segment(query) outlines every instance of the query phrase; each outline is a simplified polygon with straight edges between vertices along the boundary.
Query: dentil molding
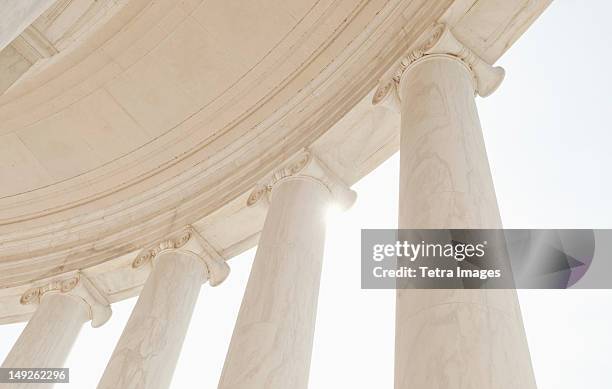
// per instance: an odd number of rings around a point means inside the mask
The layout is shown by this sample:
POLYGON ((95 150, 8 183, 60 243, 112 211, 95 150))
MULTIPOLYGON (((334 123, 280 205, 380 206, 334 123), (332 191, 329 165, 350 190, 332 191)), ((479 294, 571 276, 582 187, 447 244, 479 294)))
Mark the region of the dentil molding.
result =
POLYGON ((229 274, 230 269, 226 262, 218 252, 191 226, 186 226, 179 232, 173 236, 156 244, 155 246, 143 249, 131 264, 134 269, 139 268, 149 262, 153 265, 163 253, 180 252, 190 255, 194 255, 200 259, 205 266, 207 277, 211 286, 216 286, 223 282, 229 274))
POLYGON ((81 272, 78 272, 66 278, 52 280, 44 284, 28 289, 21 297, 20 302, 22 305, 35 304, 39 304, 44 295, 50 293, 57 293, 69 295, 83 301, 88 307, 92 327, 99 327, 108 321, 112 314, 112 311, 108 301, 101 291, 81 272))
POLYGON ((321 184, 329 191, 333 198, 335 203, 339 205, 342 209, 347 209, 351 207, 356 199, 356 193, 349 187, 335 174, 328 168, 310 151, 305 149, 286 164, 278 169, 274 170, 270 176, 262 182, 258 183, 251 193, 247 200, 247 206, 254 206, 262 200, 267 204, 269 204, 271 196, 275 187, 285 181, 293 179, 302 179, 311 180, 321 184))
POLYGON ((374 105, 384 103, 396 106, 400 99, 398 89, 402 76, 407 72, 418 62, 428 57, 444 55, 454 57, 463 62, 470 70, 474 78, 475 92, 482 97, 486 97, 494 92, 503 80, 505 73, 504 69, 500 67, 495 67, 487 63, 462 43, 456 39, 447 25, 438 23, 433 29, 423 45, 402 57, 381 79, 372 101, 374 105))

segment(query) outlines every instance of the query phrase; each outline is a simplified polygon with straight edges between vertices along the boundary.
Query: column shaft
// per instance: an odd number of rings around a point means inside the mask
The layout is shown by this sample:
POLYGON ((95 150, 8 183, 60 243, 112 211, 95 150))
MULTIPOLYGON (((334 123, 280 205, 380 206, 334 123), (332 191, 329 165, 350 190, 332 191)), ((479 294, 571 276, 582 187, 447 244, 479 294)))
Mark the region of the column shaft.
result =
POLYGON ((294 177, 275 184, 270 205, 233 335, 219 386, 220 389, 248 389, 255 388, 278 389, 307 389, 325 236, 325 211, 331 199, 329 190, 319 182, 310 178, 294 177))
POLYGON ((196 254, 185 251, 166 251, 158 255, 154 269, 147 280, 98 386, 99 389, 134 389, 138 388, 155 389, 168 388, 173 374, 201 286, 207 277, 206 266, 196 254))
MULTIPOLYGON (((11 367, 18 368, 58 368, 63 367, 67 357, 84 323, 89 320, 89 309, 86 303, 74 296, 57 293, 49 293, 42 296, 39 305, 2 365, 5 368, 11 367)), ((8 384, 0 386, 13 389, 26 388, 49 388, 53 384, 33 384, 8 384)))
MULTIPOLYGON (((430 55, 419 60, 402 74, 399 90, 401 105, 401 146, 399 228, 427 229, 478 228, 499 228, 501 224, 494 189, 475 103, 475 81, 469 67, 457 57, 446 55, 430 55)), ((396 344, 395 389, 427 388, 450 389, 495 389, 536 388, 516 293, 512 290, 398 290, 396 310, 396 344)))

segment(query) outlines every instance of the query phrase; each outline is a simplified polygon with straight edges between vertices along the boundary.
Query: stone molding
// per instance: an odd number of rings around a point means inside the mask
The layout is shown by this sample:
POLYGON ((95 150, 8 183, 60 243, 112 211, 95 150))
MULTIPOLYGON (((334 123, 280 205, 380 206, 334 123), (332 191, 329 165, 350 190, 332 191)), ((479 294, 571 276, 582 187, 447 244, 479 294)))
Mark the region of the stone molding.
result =
POLYGON ((211 286, 216 286, 223 282, 229 274, 230 268, 220 254, 191 226, 187 226, 169 238, 158 243, 154 246, 143 249, 134 260, 131 265, 135 269, 142 267, 145 264, 150 262, 154 266, 155 262, 162 254, 172 252, 180 252, 189 255, 195 256, 203 262, 211 286))
POLYGON ((15 49, 32 63, 34 63, 41 59, 51 57, 59 52, 56 47, 42 34, 33 26, 28 26, 11 44, 15 49))
POLYGON ((274 170, 268 178, 255 186, 247 200, 247 206, 253 206, 262 200, 267 204, 269 204, 272 193, 276 186, 285 181, 293 179, 302 179, 311 180, 321 184, 329 191, 335 201, 344 210, 350 208, 356 200, 356 193, 328 168, 310 151, 305 149, 289 162, 278 169, 274 170))
POLYGON ((430 33, 424 44, 401 58, 381 80, 372 100, 373 104, 388 104, 395 105, 400 99, 398 88, 403 75, 418 62, 433 56, 448 56, 458 59, 468 67, 474 78, 475 92, 482 97, 492 94, 502 82, 505 75, 504 69, 500 67, 495 67, 487 63, 466 46, 456 39, 448 26, 444 24, 437 24, 430 33))
POLYGON ((28 289, 21 297, 20 302, 22 305, 35 304, 39 304, 44 294, 53 293, 65 294, 80 299, 87 305, 92 327, 96 328, 106 323, 113 313, 108 301, 101 291, 81 272, 77 272, 67 278, 55 279, 44 284, 28 289))
POLYGON ((172 249, 177 249, 185 245, 191 237, 193 232, 191 228, 185 228, 178 234, 156 244, 155 246, 143 249, 137 256, 132 263, 132 267, 136 269, 151 261, 162 251, 172 249))
MULTIPOLYGON (((398 117, 370 105, 372 89, 385 71, 432 29, 436 20, 444 21, 461 41, 491 64, 534 22, 549 0, 522 0, 504 3, 504 7, 474 7, 471 1, 425 1, 405 2, 357 2, 348 19, 339 19, 343 28, 330 24, 340 8, 334 6, 321 24, 334 30, 333 35, 312 26, 307 28, 319 42, 302 61, 282 52, 278 57, 292 66, 282 78, 262 63, 240 84, 216 98, 206 109, 142 147, 138 153, 91 170, 85 174, 2 199, 0 253, 0 323, 13 323, 29 319, 33 306, 19 304, 20 296, 36 280, 64 277, 81 268, 102 288, 111 302, 137 296, 149 272, 150 266, 131 272, 131 263, 141 249, 166 238, 180 226, 192 224, 228 259, 256 245, 265 216, 265 205, 247 209, 245 200, 261 178, 303 147, 309 146, 346 184, 353 184, 398 150, 398 117), (254 79, 265 93, 254 95, 254 79)), ((108 25, 100 18, 100 27, 84 45, 79 45, 70 56, 57 56, 50 61, 42 61, 27 83, 16 85, 3 115, 4 130, 13 132, 30 122, 59 117, 79 99, 93 97, 99 85, 123 78, 109 73, 118 66, 106 55, 107 41, 115 54, 136 59, 140 55, 119 42, 136 42, 168 14, 179 15, 174 9, 186 6, 184 2, 161 1, 158 7, 147 7, 150 2, 139 0, 129 7, 122 7, 108 25), (119 28, 140 14, 142 29, 119 28), (57 85, 67 81, 74 87, 58 90, 57 85), (101 67, 98 56, 110 63, 101 67), (83 59, 75 65, 73 58, 83 59)), ((296 39, 288 40, 287 47, 295 47, 296 56, 310 46, 304 39, 303 29, 296 29, 296 39)), ((317 4, 311 15, 324 14, 326 5, 317 4)), ((279 61, 269 61, 278 70, 279 61)), ((155 39, 166 39, 164 33, 155 39)))

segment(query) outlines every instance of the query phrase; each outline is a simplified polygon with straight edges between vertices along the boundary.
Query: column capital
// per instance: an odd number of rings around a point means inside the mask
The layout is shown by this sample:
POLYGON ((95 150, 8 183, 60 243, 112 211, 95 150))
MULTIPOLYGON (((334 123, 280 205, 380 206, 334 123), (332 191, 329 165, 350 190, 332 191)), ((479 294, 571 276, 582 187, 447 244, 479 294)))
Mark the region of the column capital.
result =
POLYGON ((29 289, 21 296, 20 303, 24 305, 33 304, 39 304, 43 296, 47 294, 64 294, 78 299, 87 305, 92 327, 96 328, 104 324, 113 315, 108 301, 101 291, 81 272, 78 271, 70 276, 51 280, 44 284, 29 289))
POLYGON ((169 238, 159 242, 153 246, 145 248, 139 253, 132 263, 132 268, 138 268, 149 262, 154 265, 156 259, 162 254, 170 252, 180 252, 196 257, 203 262, 207 274, 207 278, 212 286, 216 286, 223 282, 228 276, 230 271, 229 267, 221 255, 191 226, 187 226, 178 232, 170 236, 169 238))
POLYGON ((389 104, 396 107, 400 98, 398 88, 403 75, 407 73, 414 65, 428 58, 435 56, 445 56, 454 58, 464 63, 471 72, 474 79, 475 92, 482 97, 486 97, 494 92, 503 80, 505 73, 503 68, 490 65, 476 54, 472 50, 456 39, 447 25, 443 24, 436 24, 428 36, 426 42, 416 49, 411 51, 398 60, 381 79, 372 101, 373 105, 382 104, 389 104))
POLYGON ((257 184, 251 193, 247 201, 247 206, 253 206, 262 200, 269 205, 272 192, 276 186, 285 181, 297 179, 314 181, 324 186, 330 193, 335 201, 342 209, 346 209, 350 208, 356 199, 356 193, 328 168, 309 150, 305 149, 283 166, 275 170, 263 181, 257 184))

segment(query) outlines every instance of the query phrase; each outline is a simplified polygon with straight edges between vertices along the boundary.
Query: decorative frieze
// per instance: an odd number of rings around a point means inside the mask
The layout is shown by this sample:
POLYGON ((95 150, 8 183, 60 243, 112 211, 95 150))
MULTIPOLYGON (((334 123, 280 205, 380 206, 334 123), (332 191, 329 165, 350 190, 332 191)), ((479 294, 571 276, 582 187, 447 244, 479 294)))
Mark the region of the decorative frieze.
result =
POLYGON ((89 312, 89 316, 93 327, 98 327, 104 324, 110 317, 112 313, 108 300, 106 298, 91 281, 80 272, 77 272, 66 278, 50 280, 48 282, 29 289, 21 296, 20 302, 22 305, 35 304, 39 304, 43 296, 48 293, 56 293, 65 294, 80 299, 87 305, 89 312))
POLYGON ((264 181, 256 185, 249 197, 247 201, 247 206, 253 206, 262 200, 269 204, 270 198, 275 186, 286 180, 293 179, 301 179, 312 180, 321 184, 326 187, 334 198, 335 202, 344 209, 349 208, 354 202, 356 198, 356 193, 352 190, 336 175, 327 168, 320 160, 315 157, 311 151, 305 149, 299 154, 285 165, 275 171, 264 181))
POLYGON ((466 46, 456 39, 449 28, 444 24, 438 24, 432 30, 429 37, 423 45, 403 56, 381 80, 371 102, 376 105, 390 98, 396 101, 399 97, 397 90, 403 74, 416 63, 430 56, 450 56, 462 61, 470 70, 474 78, 475 90, 478 95, 485 97, 494 92, 503 80, 505 73, 502 67, 495 67, 487 63, 466 46))

